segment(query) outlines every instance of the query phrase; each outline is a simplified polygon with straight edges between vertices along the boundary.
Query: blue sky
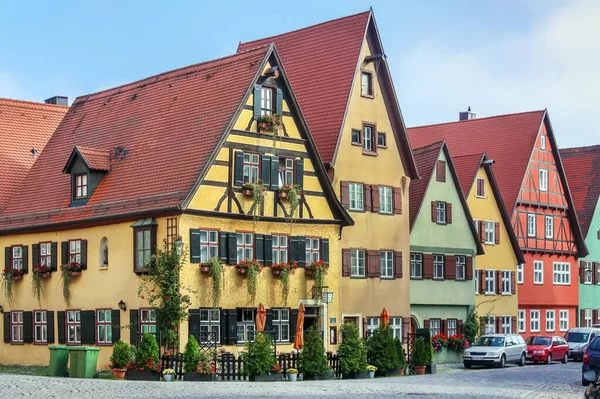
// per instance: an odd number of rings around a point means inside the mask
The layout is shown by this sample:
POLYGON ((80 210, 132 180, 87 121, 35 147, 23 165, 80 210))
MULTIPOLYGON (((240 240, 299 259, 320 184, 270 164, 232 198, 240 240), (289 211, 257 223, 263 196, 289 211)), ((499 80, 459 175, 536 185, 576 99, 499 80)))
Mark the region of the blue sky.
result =
POLYGON ((495 1, 440 0, 406 1, 334 1, 268 2, 234 1, 209 2, 193 1, 23 1, 4 0, 0 7, 0 96, 38 101, 56 95, 68 95, 71 101, 78 96, 143 78, 161 72, 233 53, 238 43, 295 29, 373 8, 391 68, 402 111, 408 127, 456 120, 459 111, 470 105, 479 117, 538 109, 548 108, 561 147, 600 143, 600 25, 596 23, 600 13, 600 1, 515 0, 495 1))

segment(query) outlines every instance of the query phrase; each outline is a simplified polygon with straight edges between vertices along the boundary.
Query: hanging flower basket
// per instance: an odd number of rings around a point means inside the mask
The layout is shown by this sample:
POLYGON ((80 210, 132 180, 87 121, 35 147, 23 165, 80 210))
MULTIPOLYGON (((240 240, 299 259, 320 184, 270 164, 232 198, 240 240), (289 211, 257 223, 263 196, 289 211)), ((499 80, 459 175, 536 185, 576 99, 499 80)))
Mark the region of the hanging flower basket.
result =
POLYGON ((326 275, 328 270, 329 266, 325 264, 323 260, 319 260, 318 262, 313 262, 309 264, 305 267, 305 273, 306 277, 312 277, 314 276, 317 269, 322 270, 322 273, 326 275))
POLYGON ((72 262, 65 266, 68 272, 71 277, 80 276, 81 276, 82 272, 82 268, 79 262, 72 262))
POLYGON ((23 275, 16 275, 13 277, 13 281, 23 280, 21 279, 23 279, 23 275))

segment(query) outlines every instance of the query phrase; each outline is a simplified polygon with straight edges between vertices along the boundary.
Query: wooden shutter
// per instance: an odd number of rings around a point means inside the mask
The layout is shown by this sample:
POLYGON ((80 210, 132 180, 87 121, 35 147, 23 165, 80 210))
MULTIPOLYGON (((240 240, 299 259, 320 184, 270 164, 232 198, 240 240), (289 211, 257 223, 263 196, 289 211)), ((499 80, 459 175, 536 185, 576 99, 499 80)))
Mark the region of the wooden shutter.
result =
POLYGON ((253 119, 258 120, 261 118, 261 104, 262 86, 257 84, 254 85, 253 95, 253 99, 254 103, 253 106, 253 119))
POLYGON ((300 236, 296 238, 298 242, 297 245, 297 257, 296 261, 298 262, 298 267, 305 267, 306 263, 306 239, 304 236, 300 236))
POLYGON ((345 209, 349 209, 349 183, 345 181, 341 181, 340 184, 340 200, 342 204, 345 209))
POLYGON ((33 312, 29 311, 24 311, 23 314, 23 343, 33 343, 33 312))
POLYGON ((237 236, 235 232, 232 232, 228 233, 228 260, 230 265, 235 265, 237 262, 237 236))
POLYGON ((437 222, 437 203, 436 201, 432 201, 431 204, 431 212, 432 222, 437 222))
POLYGON ((190 229, 190 263, 201 263, 200 234, 200 229, 190 229))
POLYGON ((597 324, 598 322, 598 309, 593 309, 592 312, 592 322, 593 324, 597 324))
POLYGON ((114 343, 120 340, 120 309, 115 309, 111 310, 111 321, 112 339, 112 343, 114 343))
POLYGON ((228 233, 226 232, 220 232, 219 237, 219 256, 223 262, 224 264, 228 264, 228 245, 227 247, 228 239, 228 233))
POLYGON ((502 285, 502 272, 501 270, 497 270, 496 272, 495 270, 496 276, 496 293, 498 294, 502 294, 503 290, 502 285))
POLYGON ((298 313, 298 309, 291 309, 290 314, 290 342, 294 342, 297 326, 298 313))
POLYGON ((273 252, 272 243, 272 235, 264 235, 264 266, 268 266, 272 265, 272 256, 273 252))
POLYGON ((403 316, 402 321, 403 342, 403 343, 407 342, 408 336, 408 335, 410 332, 410 317, 404 317, 403 316))
POLYGON ((516 273, 515 271, 511 271, 511 294, 516 294, 516 284, 517 286, 516 277, 516 273))
POLYGON ((38 244, 32 244, 32 269, 40 266, 40 245, 38 244))
POLYGON ((3 326, 4 324, 4 332, 3 330, 4 338, 4 342, 6 343, 10 343, 11 339, 10 334, 10 312, 6 311, 5 312, 3 316, 4 321, 3 326))
POLYGON ((96 328, 95 323, 95 310, 90 310, 88 311, 81 311, 81 344, 91 345, 95 344, 95 332, 96 328))
POLYGON ((46 311, 47 331, 47 342, 48 344, 55 343, 54 319, 54 311, 46 311))
POLYGON ((463 321, 461 320, 457 320, 457 334, 463 334, 463 321))
POLYGON ((298 237, 294 236, 293 236, 289 238, 289 260, 292 261, 297 262, 298 260, 298 237))
POLYGON ((57 262, 58 257, 57 242, 52 242, 51 245, 51 266, 52 270, 57 271, 58 269, 58 260, 57 262))
POLYGON ((129 324, 130 328, 130 345, 137 346, 138 335, 139 327, 139 319, 138 315, 139 313, 138 309, 130 309, 130 320, 129 324))
MULTIPOLYGON (((66 323, 65 316, 65 311, 58 311, 57 314, 57 323, 58 343, 61 344, 65 344, 66 342, 66 335, 65 330, 66 326, 65 323, 66 323)), ((136 323, 136 329, 137 327, 137 321, 136 323)))
POLYGON ((235 152, 234 159, 234 185, 237 186, 242 186, 243 184, 243 164, 244 156, 243 152, 235 152))
POLYGON ((394 254, 394 277, 397 278, 402 278, 403 276, 402 251, 395 251, 394 254))
POLYGON ((277 88, 276 91, 276 98, 275 109, 275 113, 279 115, 282 115, 282 109, 283 93, 281 88, 277 88))
POLYGON ((264 263, 264 235, 262 234, 255 234, 255 254, 254 258, 259 262, 262 264, 264 263))
POLYGON ((23 246, 22 247, 22 253, 23 265, 22 270, 24 274, 27 274, 29 270, 29 262, 28 247, 29 246, 25 245, 23 246))
POLYGON ((580 261, 579 274, 579 282, 582 284, 586 283, 585 282, 585 261, 580 261))
POLYGON ((372 186, 368 184, 364 184, 364 208, 366 212, 371 212, 373 211, 372 204, 372 186))
POLYGON ((380 212, 380 200, 379 189, 379 185, 372 185, 371 187, 372 201, 372 211, 377 213, 380 212))
POLYGON ((473 278, 473 272, 472 257, 468 256, 466 258, 466 276, 467 280, 472 280, 473 278))
POLYGON ((424 321, 424 328, 426 329, 430 329, 430 321, 431 320, 427 319, 425 320, 424 321))
POLYGON ((300 159, 296 159, 296 168, 295 173, 296 183, 299 187, 301 191, 303 188, 304 168, 304 159, 302 158, 300 159))
POLYGON ((200 309, 190 309, 189 312, 188 333, 188 337, 193 336, 197 339, 198 339, 200 334, 200 309))
POLYGON ((441 319, 441 334, 447 335, 448 327, 448 321, 447 319, 443 319, 442 321, 441 319))
POLYGON ((263 181, 264 186, 268 189, 271 181, 271 160, 272 160, 271 156, 263 155, 261 157, 261 178, 263 181))
POLYGON ((495 222, 495 244, 500 244, 500 224, 499 222, 495 222))
POLYGON ((592 267, 592 282, 594 285, 598 284, 598 275, 599 263, 597 262, 593 262, 592 267))
POLYGON ((486 274, 486 270, 480 269, 479 270, 479 292, 480 294, 484 294, 486 291, 485 280, 486 274))
POLYGON ((269 308, 270 309, 266 309, 266 319, 264 331, 273 331, 273 310, 269 308))
POLYGON ((8 269, 12 269, 11 258, 12 254, 11 251, 12 251, 11 247, 5 247, 5 268, 8 269))
POLYGON ((478 225, 479 238, 481 243, 485 243, 485 238, 486 240, 485 233, 485 222, 481 220, 479 220, 478 223, 479 227, 478 225))
POLYGON ((496 316, 495 321, 495 332, 497 333, 501 333, 502 331, 502 317, 500 316, 496 316))
POLYGON ((484 180, 480 178, 478 178, 477 181, 477 185, 476 192, 477 196, 483 197, 484 195, 484 180))
POLYGON ((342 249, 342 276, 350 276, 351 274, 351 254, 350 249, 342 249))
POLYGON ((445 161, 439 160, 436 163, 436 180, 438 181, 445 182, 446 180, 446 176, 445 161))
POLYGON ((456 256, 450 255, 445 257, 444 278, 447 279, 452 279, 450 280, 456 279, 456 256))
MULTIPOLYGON (((83 270, 87 270, 87 240, 81 240, 81 261, 80 265, 83 270)), ((155 238, 155 229, 151 231, 151 238, 153 234, 155 238)), ((155 245, 156 244, 152 245, 153 251, 153 253, 155 249, 155 245)))
POLYGON ((227 344, 234 345, 237 343, 237 325, 238 313, 237 309, 229 309, 227 317, 227 344))
POLYGON ((265 180, 264 184, 266 185, 270 184, 271 191, 272 190, 278 190, 279 188, 279 159, 277 156, 273 156, 271 160, 271 178, 270 182, 266 182, 265 180))
POLYGON ((584 327, 585 325, 585 309, 580 309, 579 320, 579 325, 580 327, 584 327))
POLYGON ((402 200, 401 189, 397 187, 392 187, 393 193, 393 213, 396 214, 402 214, 402 200))
POLYGON ((451 224, 452 222, 452 204, 450 203, 446 203, 446 222, 447 224, 451 224))
POLYGON ((514 333, 518 333, 517 322, 517 318, 516 316, 512 316, 511 319, 511 332, 514 333))
POLYGON ((381 273, 380 258, 380 252, 373 250, 367 250, 367 277, 380 277, 381 273))
POLYGON ((321 238, 321 258, 325 264, 325 265, 329 265, 329 241, 327 238, 323 238, 322 240, 321 238))
POLYGON ((423 278, 426 279, 433 279, 434 275, 433 264, 433 255, 431 254, 423 254, 423 278))
POLYGON ((485 326, 487 321, 487 317, 483 316, 481 316, 480 319, 480 335, 484 335, 485 333, 485 326))

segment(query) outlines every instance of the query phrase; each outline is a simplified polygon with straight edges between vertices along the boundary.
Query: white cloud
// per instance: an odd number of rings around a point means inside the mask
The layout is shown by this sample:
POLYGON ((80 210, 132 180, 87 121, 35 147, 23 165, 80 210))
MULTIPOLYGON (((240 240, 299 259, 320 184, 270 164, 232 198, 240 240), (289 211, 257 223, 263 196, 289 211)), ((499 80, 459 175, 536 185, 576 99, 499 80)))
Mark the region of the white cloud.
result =
POLYGON ((556 9, 545 18, 533 24, 523 33, 509 31, 495 40, 472 47, 466 46, 457 51, 446 43, 425 39, 399 63, 395 65, 394 72, 399 99, 408 126, 427 124, 456 120, 460 111, 471 105, 479 117, 484 116, 548 108, 559 145, 563 147, 600 143, 600 25, 595 22, 600 13, 600 2, 592 0, 570 3, 556 9))

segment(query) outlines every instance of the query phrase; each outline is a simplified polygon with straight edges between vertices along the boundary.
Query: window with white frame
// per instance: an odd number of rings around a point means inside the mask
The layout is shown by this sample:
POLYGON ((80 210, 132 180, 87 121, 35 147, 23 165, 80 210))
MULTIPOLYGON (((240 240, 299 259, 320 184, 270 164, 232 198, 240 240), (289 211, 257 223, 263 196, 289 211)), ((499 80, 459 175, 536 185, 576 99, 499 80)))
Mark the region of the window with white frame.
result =
POLYGON ((286 185, 290 185, 294 184, 294 159, 290 158, 280 158, 279 167, 279 178, 278 187, 280 188, 286 185))
POLYGON ((488 334, 492 334, 496 333, 496 317, 494 316, 488 316, 486 319, 485 329, 485 333, 488 334))
POLYGON ((478 294, 480 293, 480 278, 479 280, 480 271, 479 269, 475 269, 474 277, 475 281, 475 293, 478 294))
POLYGON ((363 128, 363 149, 366 151, 374 151, 373 146, 373 137, 374 127, 369 125, 364 125, 363 128))
POLYGON ((351 277, 365 277, 365 250, 351 250, 351 277))
POLYGON ((517 283, 522 284, 524 283, 524 265, 522 264, 518 264, 517 267, 517 283))
POLYGON ((560 331, 567 331, 569 328, 569 311, 567 310, 561 310, 559 311, 560 321, 560 331))
POLYGON ((457 320, 455 319, 447 319, 447 337, 452 337, 452 336, 457 334, 457 320))
POLYGON ((357 183, 349 183, 349 210, 362 211, 364 210, 364 203, 363 184, 357 183))
POLYGON ((511 316, 502 316, 502 332, 503 334, 507 334, 511 333, 512 329, 512 327, 511 316))
POLYGON ((34 311, 34 343, 47 343, 47 311, 34 311))
POLYGON ((553 238, 553 229, 554 221, 552 216, 546 216, 545 219, 545 237, 548 238, 553 238))
POLYGON ((237 340, 238 344, 242 344, 248 341, 254 340, 255 328, 254 313, 254 309, 238 309, 237 334, 237 340))
POLYGON ((97 344, 108 344, 112 343, 112 314, 110 309, 100 309, 96 311, 96 328, 97 344))
POLYGON ((592 321, 593 315, 593 310, 591 309, 585 309, 584 312, 584 319, 585 327, 591 327, 593 324, 593 319, 592 321))
POLYGON ((555 262, 553 265, 553 283, 556 285, 570 285, 570 263, 555 262))
POLYGON ((88 188, 88 178, 87 174, 78 174, 73 176, 75 181, 74 183, 75 193, 75 199, 78 199, 87 198, 88 188))
POLYGON ((436 204, 437 217, 436 219, 437 223, 442 223, 442 224, 447 222, 446 215, 446 204, 445 202, 441 202, 437 201, 436 204))
MULTIPOLYGON (((288 236, 282 235, 272 235, 272 259, 273 263, 288 263, 288 251, 289 247, 288 244, 288 236)), ((305 261, 310 262, 308 259, 305 261)))
POLYGON ((367 327, 366 325, 367 333, 367 337, 369 337, 373 334, 375 330, 379 329, 380 322, 380 318, 378 317, 368 317, 367 320, 367 327))
POLYGON ((306 241, 305 259, 307 264, 310 264, 312 262, 317 262, 321 260, 320 243, 320 238, 311 237, 307 237, 305 243, 306 241))
POLYGON ((456 256, 456 279, 459 280, 465 279, 466 271, 466 257, 464 256, 456 256))
POLYGON ((380 262, 381 274, 381 278, 393 278, 393 251, 380 251, 380 262))
POLYGON ((402 318, 398 317, 391 317, 390 319, 389 326, 392 332, 393 337, 394 339, 398 339, 402 342, 403 341, 402 328, 402 318))
POLYGON ((202 343, 220 343, 220 309, 216 308, 210 309, 200 309, 200 336, 198 341, 202 343))
POLYGON ((72 344, 77 343, 81 343, 81 324, 80 311, 67 311, 66 319, 67 331, 67 343, 72 344))
POLYGON ((533 332, 539 332, 540 330, 540 311, 538 310, 531 310, 530 313, 530 331, 533 332))
POLYGON ((48 266, 48 267, 52 266, 51 261, 52 255, 51 242, 44 242, 46 243, 41 243, 39 244, 40 256, 40 266, 48 266))
POLYGON ((72 263, 81 263, 81 240, 73 240, 69 241, 69 262, 72 263))
POLYGON ((243 153, 243 183, 257 183, 259 180, 259 171, 260 157, 258 154, 248 153, 243 153))
POLYGON ((545 150, 546 148, 546 137, 544 136, 540 136, 540 148, 541 150, 545 150))
POLYGON ((479 233, 479 221, 477 219, 473 219, 474 226, 477 233, 479 233))
POLYGON ((11 343, 23 343, 23 311, 10 311, 11 321, 11 343))
POLYGON ((423 276, 422 271, 423 273, 423 265, 422 254, 418 253, 411 253, 411 278, 422 278, 423 276))
POLYGON ((523 310, 518 310, 518 326, 519 332, 525 332, 526 330, 526 312, 523 310))
POLYGON ((442 255, 433 255, 434 261, 433 265, 434 267, 434 279, 443 279, 444 277, 444 256, 442 255))
POLYGON ((237 248, 237 263, 238 263, 244 260, 252 260, 253 256, 254 242, 252 233, 236 233, 237 243, 236 242, 237 248))
POLYGON ((534 261, 534 284, 543 284, 543 265, 544 267, 543 261, 534 261))
POLYGON ((289 309, 282 308, 284 309, 272 309, 273 319, 273 327, 275 334, 275 338, 277 342, 289 342, 290 338, 290 313, 289 309))
POLYGON ((22 270, 23 268, 23 247, 21 246, 16 246, 12 247, 12 257, 11 262, 13 271, 14 270, 22 270))
POLYGON ((527 231, 528 237, 535 237, 536 235, 536 215, 534 214, 528 213, 527 216, 527 231))
POLYGON ((485 221, 485 243, 488 244, 495 244, 495 222, 493 221, 485 221))
POLYGON ((156 309, 150 308, 140 309, 140 331, 142 335, 148 333, 152 334, 156 334, 157 330, 157 317, 156 309))
POLYGON ((392 187, 381 186, 379 187, 380 205, 380 213, 384 213, 391 214, 392 212, 392 187))
POLYGON ((486 273, 485 277, 486 285, 486 294, 492 294, 492 295, 496 293, 495 289, 496 285, 495 278, 496 275, 495 270, 486 270, 485 273, 486 273))
POLYGON ((429 328, 431 336, 437 335, 441 333, 441 320, 439 319, 430 319, 430 328, 429 328))
POLYGON ((553 310, 546 310, 546 331, 550 332, 555 331, 555 311, 553 310))
POLYGON ((505 294, 511 294, 511 292, 512 286, 511 288, 512 278, 511 271, 502 271, 502 293, 505 294))
POLYGON ((273 89, 268 87, 262 87, 261 92, 261 116, 268 115, 274 115, 275 111, 273 104, 273 89))
POLYGON ((585 265, 584 278, 585 279, 584 283, 587 284, 592 284, 593 280, 593 263, 590 261, 585 261, 585 265))
POLYGON ((218 237, 219 233, 215 230, 200 230, 200 253, 201 257, 200 262, 204 263, 213 258, 218 256, 218 237))
POLYGON ((539 172, 539 187, 540 191, 547 191, 548 187, 548 171, 545 169, 540 169, 539 172))

